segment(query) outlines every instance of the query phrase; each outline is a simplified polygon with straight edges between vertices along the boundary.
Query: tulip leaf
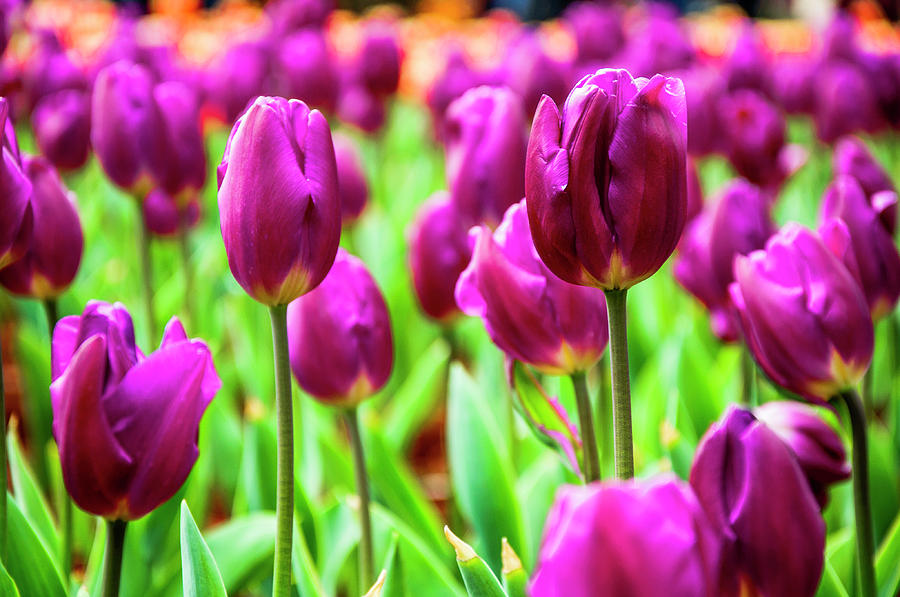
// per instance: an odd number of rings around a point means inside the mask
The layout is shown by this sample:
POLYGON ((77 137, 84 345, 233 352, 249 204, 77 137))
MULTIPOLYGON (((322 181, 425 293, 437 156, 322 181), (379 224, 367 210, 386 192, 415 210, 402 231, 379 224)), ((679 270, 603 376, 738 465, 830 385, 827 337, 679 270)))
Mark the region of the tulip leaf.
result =
POLYGON ((878 590, 879 597, 894 597, 900 593, 900 515, 898 515, 877 552, 875 561, 878 590))
POLYGON ((209 597, 226 596, 222 578, 215 561, 192 516, 186 502, 182 501, 181 506, 180 532, 183 590, 184 597, 209 597))
POLYGON ((7 493, 8 515, 8 537, 6 569, 23 596, 65 597, 66 593, 60 573, 55 564, 53 558, 16 502, 7 493))
POLYGON ((826 560, 824 567, 823 574, 819 587, 816 593, 816 597, 849 597, 848 593, 841 580, 830 563, 826 560))
POLYGON ((232 519, 216 528, 207 534, 206 540, 209 548, 219 566, 224 586, 230 595, 271 573, 273 558, 276 526, 274 513, 266 512, 259 512, 242 517, 232 519))
POLYGON ((320 580, 304 534, 298 531, 297 520, 295 520, 295 525, 292 546, 292 569, 299 593, 304 597, 325 597, 326 594, 320 580))
POLYGON ((8 573, 3 565, 2 561, 0 561, 0 595, 7 597, 20 597, 20 594, 14 581, 8 573))
POLYGON ((382 590, 381 597, 404 597, 406 594, 403 578, 403 572, 399 550, 399 534, 396 531, 392 532, 387 554, 384 561, 383 570, 386 575, 384 584, 382 590))
POLYGON ((500 541, 504 536, 519 549, 524 549, 524 526, 519 504, 513 489, 513 473, 503 439, 492 414, 485 403, 487 399, 506 398, 502 396, 485 396, 461 365, 455 364, 451 367, 448 392, 447 437, 448 462, 453 491, 461 511, 472 524, 479 539, 480 552, 486 554, 486 561, 498 574, 501 567, 500 541))

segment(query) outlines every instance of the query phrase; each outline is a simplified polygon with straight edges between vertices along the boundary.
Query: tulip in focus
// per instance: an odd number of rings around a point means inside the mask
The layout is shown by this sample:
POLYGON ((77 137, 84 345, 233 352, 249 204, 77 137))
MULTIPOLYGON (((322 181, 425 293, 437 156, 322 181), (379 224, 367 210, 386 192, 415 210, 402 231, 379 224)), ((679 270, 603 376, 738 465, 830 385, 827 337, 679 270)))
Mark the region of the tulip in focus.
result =
POLYGON ((112 520, 134 520, 144 516, 173 496, 183 484, 198 456, 198 427, 203 413, 221 385, 205 342, 188 338, 180 322, 174 317, 167 326, 159 349, 146 356, 136 347, 131 317, 121 305, 90 301, 81 316, 68 316, 59 321, 53 333, 53 382, 50 389, 54 416, 54 435, 58 444, 64 483, 74 502, 86 512, 112 520))
POLYGON ((567 283, 555 276, 539 258, 532 242, 524 200, 508 209, 501 224, 494 233, 486 225, 473 230, 474 247, 470 263, 456 282, 456 301, 466 315, 481 317, 493 342, 510 357, 532 365, 542 371, 553 374, 569 374, 586 371, 596 364, 609 340, 605 298, 600 291, 567 283))
POLYGON ((78 170, 87 162, 90 149, 90 95, 83 90, 66 89, 44 97, 36 106, 31 120, 37 145, 43 155, 58 169, 62 171, 78 170))
POLYGON ((360 216, 368 201, 369 191, 361 159, 356 145, 350 137, 340 134, 334 134, 333 141, 336 161, 338 188, 341 205, 342 222, 344 226, 352 225, 360 216))
POLYGON ((331 268, 339 242, 341 213, 334 151, 329 127, 321 113, 310 109, 302 101, 260 96, 233 126, 218 172, 219 182, 218 201, 221 227, 230 269, 241 287, 254 299, 267 305, 284 305, 316 287, 331 268))
POLYGON ((339 248, 333 267, 323 282, 315 289, 288 305, 288 339, 291 367, 301 388, 320 401, 336 406, 351 407, 380 389, 388 380, 393 364, 393 342, 388 311, 383 297, 374 280, 360 259, 339 248))
POLYGON ((865 297, 853 275, 816 234, 796 224, 787 224, 768 241, 765 249, 734 258, 734 281, 728 289, 739 316, 744 338, 756 361, 775 384, 821 405, 841 391, 856 386, 870 364, 874 341, 873 324, 865 297))
POLYGON ((737 572, 726 577, 720 594, 728 594, 740 583, 743 595, 759 595, 769 597, 812 597, 816 592, 824 565, 825 524, 812 491, 794 453, 777 434, 755 418, 751 412, 732 405, 720 421, 712 425, 699 444, 690 473, 690 482, 702 507, 717 526, 724 530, 727 547, 737 572))
POLYGON ((723 537, 705 513, 688 485, 673 478, 663 477, 633 482, 595 483, 584 486, 565 486, 559 490, 546 520, 541 548, 529 592, 532 597, 658 597, 661 591, 672 597, 721 597, 728 594, 719 591, 720 577, 724 573, 723 537))
POLYGON ((21 258, 31 241, 33 214, 30 200, 32 192, 32 184, 23 169, 13 126, 9 117, 9 101, 5 98, 0 98, 0 155, 0 210, 5 215, 0 220, 0 270, 21 258))

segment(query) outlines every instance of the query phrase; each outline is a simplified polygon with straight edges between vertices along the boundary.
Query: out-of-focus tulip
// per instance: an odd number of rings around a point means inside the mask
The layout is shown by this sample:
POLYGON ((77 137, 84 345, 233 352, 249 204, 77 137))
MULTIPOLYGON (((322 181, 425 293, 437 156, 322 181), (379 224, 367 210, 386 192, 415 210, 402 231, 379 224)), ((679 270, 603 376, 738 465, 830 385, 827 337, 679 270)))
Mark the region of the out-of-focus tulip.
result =
POLYGON ((881 221, 892 236, 895 231, 897 210, 896 205, 885 206, 880 204, 891 201, 883 201, 891 195, 877 195, 883 191, 895 191, 893 183, 885 170, 873 157, 862 140, 856 137, 844 137, 836 144, 833 156, 833 167, 836 175, 849 175, 856 178, 874 209, 882 215, 881 221), (879 202, 874 200, 879 196, 879 202))
POLYGON ((654 274, 671 254, 681 235, 686 217, 686 113, 682 81, 658 75, 649 80, 635 79, 625 70, 602 70, 581 80, 568 96, 561 113, 551 99, 545 97, 538 107, 527 150, 525 187, 529 218, 537 252, 553 273, 571 283, 609 289, 628 288, 654 274))
POLYGON ((773 66, 773 84, 775 97, 783 109, 789 114, 813 114, 815 102, 815 76, 818 64, 806 54, 788 54, 778 57, 773 66))
POLYGON ((576 46, 578 63, 591 63, 608 60, 612 57, 621 49, 625 42, 625 35, 622 23, 623 17, 621 8, 617 5, 608 5, 590 2, 576 2, 569 6, 564 13, 564 22, 574 35, 576 46))
POLYGON ((683 482, 670 477, 663 477, 652 480, 594 483, 584 486, 565 486, 559 490, 546 520, 540 554, 528 593, 534 597, 592 597, 602 595, 622 597, 656 597, 663 586, 666 595, 674 597, 721 597, 719 577, 723 574, 723 536, 704 512, 690 488, 683 482))
POLYGON ((709 69, 694 68, 683 73, 683 77, 687 109, 688 139, 687 146, 690 154, 698 157, 710 154, 723 148, 722 133, 718 115, 719 105, 724 95, 724 91, 721 75, 716 71, 709 69))
POLYGON ((286 304, 317 286, 331 268, 339 242, 341 213, 334 151, 328 124, 323 116, 300 101, 260 96, 236 123, 231 132, 218 173, 219 184, 218 201, 222 234, 231 271, 244 290, 257 301, 269 305, 286 304))
POLYGON ((282 40, 275 52, 274 69, 279 93, 288 98, 300 99, 310 106, 328 111, 334 111, 337 104, 339 80, 335 59, 322 32, 308 29, 297 32, 282 40))
POLYGON ((541 261, 533 245, 527 219, 527 212, 524 200, 508 209, 502 223, 493 234, 486 225, 473 230, 474 247, 470 263, 459 277, 455 292, 457 304, 464 313, 482 318, 489 335, 495 344, 510 356, 551 374, 569 374, 588 370, 600 357, 609 340, 605 298, 597 289, 578 286, 560 280, 541 261))
POLYGON ((524 194, 524 177, 526 141, 524 116, 519 98, 507 88, 480 87, 466 92, 447 109, 445 137, 447 177, 451 195, 459 213, 468 226, 484 222, 496 227, 509 206, 520 200, 524 194))
POLYGON ((739 314, 744 338, 756 361, 775 383, 814 402, 823 403, 840 391, 857 384, 868 367, 873 353, 874 332, 867 302, 853 275, 816 234, 796 224, 787 224, 768 241, 765 250, 734 258, 735 281, 729 288, 732 300, 739 314))
MULTIPOLYGON (((892 237, 881 222, 881 212, 889 209, 896 210, 897 194, 887 192, 894 199, 889 203, 885 202, 877 208, 870 205, 859 183, 851 175, 838 176, 826 190, 820 209, 821 228, 820 233, 827 242, 831 239, 837 221, 842 222, 838 226, 845 226, 849 236, 849 246, 840 248, 838 253, 850 271, 857 275, 861 287, 866 297, 873 320, 877 321, 892 312, 900 296, 900 256, 892 237)), ((845 243, 838 239, 839 246, 845 243)))
POLYGON ((186 200, 186 196, 192 196, 203 187, 208 172, 200 120, 197 92, 186 84, 174 80, 157 84, 152 90, 152 122, 158 124, 149 131, 150 146, 146 150, 147 167, 154 183, 175 198, 186 200))
POLYGON ((36 32, 36 47, 33 53, 24 64, 21 73, 21 81, 26 113, 30 113, 41 99, 53 93, 66 89, 87 90, 88 83, 85 73, 70 60, 55 33, 47 28, 36 32))
POLYGON ((752 90, 741 90, 722 100, 720 114, 726 147, 725 152, 731 163, 739 175, 761 187, 778 187, 790 174, 785 154, 786 121, 784 117, 777 108, 763 96, 752 90))
POLYGON ((289 351, 291 367, 301 388, 323 402, 341 407, 353 406, 380 389, 388 381, 393 363, 393 343, 388 311, 383 297, 374 280, 361 260, 339 248, 333 267, 319 287, 291 303, 287 311, 289 351))
POLYGON ((429 198, 420 208, 410 228, 409 237, 410 266, 415 293, 424 312, 429 316, 439 321, 448 321, 460 313, 453 295, 457 280, 470 261, 471 254, 466 229, 448 193, 441 191, 429 198))
POLYGON ((6 98, 0 98, 0 135, 2 139, 0 151, 0 209, 4 215, 0 220, 0 270, 21 258, 30 243, 32 231, 33 214, 30 199, 32 192, 32 184, 23 170, 13 127, 8 117, 9 105, 6 98))
POLYGON ((342 87, 338 105, 338 116, 344 121, 355 126, 364 132, 370 134, 376 133, 384 126, 387 114, 384 102, 371 93, 362 85, 355 83, 342 87))
POLYGON ((768 199, 758 188, 742 180, 737 180, 728 186, 719 198, 689 225, 680 246, 678 259, 674 268, 674 275, 678 281, 710 310, 712 328, 717 337, 726 342, 736 341, 739 337, 737 323, 733 318, 731 302, 727 286, 733 281, 732 263, 735 255, 744 255, 764 247, 767 240, 775 231, 769 212, 768 199))
POLYGON ((470 89, 483 85, 488 84, 488 76, 470 66, 461 48, 451 47, 446 51, 447 61, 441 74, 436 79, 426 94, 426 102, 431 113, 436 137, 440 141, 444 140, 445 116, 446 110, 452 102, 470 89))
POLYGON ((255 96, 269 93, 270 49, 269 44, 259 41, 248 41, 231 46, 216 60, 207 72, 205 87, 210 102, 219 107, 226 122, 230 124, 236 120, 255 96))
POLYGON ((173 496, 184 482, 198 456, 198 427, 204 411, 221 385, 205 342, 188 339, 180 322, 174 317, 167 326, 159 349, 146 357, 136 346, 131 318, 123 306, 91 301, 80 316, 63 317, 54 329, 51 391, 54 435, 58 444, 64 483, 74 502, 84 511, 109 519, 137 520, 173 496))
POLYGON ((727 90, 732 92, 741 89, 752 89, 769 98, 773 97, 772 62, 764 43, 759 32, 751 20, 746 20, 740 26, 741 31, 736 39, 734 47, 724 67, 722 75, 724 77, 727 90))
POLYGON ((817 71, 815 78, 815 93, 814 116, 817 137, 826 143, 832 143, 843 135, 862 131, 873 133, 885 127, 885 122, 871 84, 863 71, 853 65, 842 63, 832 63, 821 66, 817 71))
POLYGON ((779 438, 791 448, 821 508, 828 504, 828 490, 831 485, 849 479, 851 472, 843 442, 837 432, 818 415, 814 407, 793 401, 776 401, 766 403, 754 409, 754 416, 777 434, 779 438))
POLYGON ((60 170, 77 170, 86 163, 90 148, 90 95, 82 90, 70 89, 54 93, 43 98, 36 106, 31 119, 37 145, 43 155, 60 170))
POLYGON ((173 238, 179 235, 183 225, 189 229, 195 227, 199 221, 200 213, 200 206, 196 197, 188 200, 186 204, 182 205, 160 188, 156 188, 148 194, 142 205, 144 220, 149 231, 158 237, 167 238, 173 238))
POLYGON ((689 68, 694 61, 695 51, 686 32, 677 18, 677 12, 669 9, 662 3, 646 3, 643 9, 648 13, 644 19, 634 26, 622 59, 624 64, 628 65, 630 71, 636 75, 650 77, 657 73, 663 73, 689 68))
POLYGON ((265 7, 267 15, 272 23, 276 33, 285 34, 304 29, 322 29, 335 6, 334 0, 275 0, 267 3, 265 7))
POLYGON ((0 271, 0 283, 12 293, 40 299, 55 298, 69 286, 77 273, 83 251, 83 235, 79 218, 73 199, 49 161, 39 156, 26 156, 23 162, 23 169, 32 184, 31 205, 33 216, 33 229, 30 242, 22 258, 0 271))
POLYGON ((688 223, 701 213, 704 205, 703 195, 697 167, 693 159, 688 158, 687 163, 687 183, 686 220, 688 223))
POLYGON ((377 98, 382 99, 396 93, 399 83, 402 57, 401 52, 397 39, 397 34, 393 27, 385 22, 373 21, 363 26, 363 41, 359 52, 354 61, 355 79, 365 87, 367 91, 377 98))
MULTIPOLYGON (((718 423, 713 424, 699 444, 690 473, 690 482, 701 504, 713 521, 723 529, 738 573, 724 580, 733 584, 741 582, 744 594, 754 595, 811 597, 815 594, 824 566, 825 526, 818 505, 794 453, 776 433, 755 419, 751 412, 732 406, 718 423)), ((732 585, 722 591, 725 595, 732 585)))
POLYGON ((334 134, 333 141, 336 161, 338 188, 341 204, 342 222, 344 226, 350 225, 358 219, 367 204, 369 192, 365 174, 357 148, 354 142, 350 137, 340 134, 334 134))
POLYGON ((529 117, 533 115, 538 103, 543 95, 548 95, 557 103, 563 102, 569 90, 568 72, 570 65, 554 59, 547 55, 542 46, 539 38, 533 32, 525 31, 508 47, 504 62, 500 70, 502 80, 520 96, 525 114, 529 117))

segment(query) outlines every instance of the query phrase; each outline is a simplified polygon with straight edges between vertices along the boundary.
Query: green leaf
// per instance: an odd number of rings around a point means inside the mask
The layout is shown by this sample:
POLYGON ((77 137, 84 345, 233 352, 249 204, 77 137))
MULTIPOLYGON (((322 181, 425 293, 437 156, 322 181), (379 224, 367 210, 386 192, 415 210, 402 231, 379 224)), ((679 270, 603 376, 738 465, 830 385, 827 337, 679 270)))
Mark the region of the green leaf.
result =
POLYGON ((501 538, 505 537, 521 549, 525 546, 523 521, 513 487, 513 474, 502 436, 484 401, 498 396, 485 396, 460 364, 454 364, 450 372, 447 421, 447 439, 448 461, 453 490, 461 511, 472 524, 479 539, 479 550, 486 555, 486 560, 495 571, 499 572, 501 567, 501 538))
POLYGON ((391 539, 382 569, 386 576, 382 591, 381 597, 404 597, 406 594, 403 578, 403 572, 399 549, 399 535, 395 530, 391 535, 391 539))
POLYGON ((15 501, 7 493, 8 513, 8 550, 6 563, 7 571, 15 582, 21 594, 26 596, 55 597, 65 597, 66 593, 60 573, 47 549, 15 501))
POLYGON ((502 573, 503 581, 503 587, 508 597, 526 597, 528 579, 528 575, 516 553, 504 537, 502 545, 503 565, 502 573))
POLYGON ((234 593, 271 573, 273 560, 276 524, 274 513, 260 512, 231 520, 208 533, 206 539, 209 548, 219 566, 224 586, 229 594, 234 593))
POLYGON ((877 552, 875 560, 876 574, 879 597, 894 597, 900 593, 900 515, 898 515, 877 552))
POLYGON ((326 595, 305 538, 304 534, 298 531, 297 520, 295 519, 292 547, 292 569, 299 593, 304 597, 325 597, 326 595))
POLYGON ((826 559, 822 579, 820 585, 816 593, 816 597, 849 597, 848 593, 846 589, 831 564, 826 559))
POLYGON ((455 549, 457 556, 457 564, 461 574, 469 597, 506 597, 506 593, 497 578, 482 558, 467 544, 460 539, 445 525, 444 530, 447 540, 455 549))
POLYGON ((20 597, 20 594, 15 583, 4 567, 2 561, 0 561, 0 595, 7 597, 20 597))
POLYGON ((184 597, 208 597, 227 596, 221 575, 211 552, 204 540, 191 514, 186 502, 181 501, 180 533, 183 591, 184 597))
POLYGON ((12 418, 7 439, 9 464, 13 491, 17 503, 47 549, 52 554, 60 554, 60 545, 59 538, 49 505, 45 499, 28 465, 22 455, 22 450, 18 440, 17 425, 16 420, 12 418))

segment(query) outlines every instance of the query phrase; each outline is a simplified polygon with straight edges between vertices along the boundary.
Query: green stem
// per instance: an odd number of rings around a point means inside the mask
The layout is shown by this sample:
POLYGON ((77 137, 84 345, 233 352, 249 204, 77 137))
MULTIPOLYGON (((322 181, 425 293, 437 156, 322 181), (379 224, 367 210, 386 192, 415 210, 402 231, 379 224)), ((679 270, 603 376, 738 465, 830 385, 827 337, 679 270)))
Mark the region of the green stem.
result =
POLYGON ((869 490, 866 420, 862 403, 859 396, 855 390, 851 389, 838 394, 847 407, 852 439, 852 474, 857 552, 861 597, 875 597, 875 578, 873 562, 874 545, 869 490))
MULTIPOLYGON (((7 489, 8 485, 7 472, 7 434, 6 415, 5 392, 2 369, 2 347, 0 347, 0 415, 2 415, 2 425, 0 425, 0 560, 6 562, 7 550, 7 489)), ((2 336, 2 326, 0 326, 0 336, 2 336)))
POLYGON ((598 374, 599 382, 596 416, 596 425, 599 430, 601 458, 601 470, 612 470, 614 466, 614 455, 612 425, 612 410, 610 380, 610 368, 608 362, 608 351, 606 351, 601 358, 596 369, 598 374))
POLYGON ((631 479, 634 474, 629 370, 627 342, 626 297, 627 289, 605 290, 609 325, 611 377, 613 404, 615 471, 617 479, 631 479))
POLYGON ((108 520, 107 525, 106 550, 105 549, 102 597, 117 597, 119 593, 124 542, 127 525, 125 520, 108 520))
POLYGON ((153 301, 152 268, 150 249, 150 234, 142 210, 143 199, 138 197, 136 203, 138 210, 138 245, 141 273, 142 290, 146 324, 149 341, 148 346, 155 344, 156 334, 153 301))
POLYGON ((48 325, 48 332, 51 345, 51 359, 52 357, 52 345, 53 333, 58 319, 58 306, 56 298, 49 298, 42 301, 48 325))
POLYGON ((861 397, 863 408, 868 422, 874 415, 873 382, 874 378, 873 371, 874 359, 869 368, 865 373, 862 379, 861 388, 861 397))
POLYGON ((191 263, 190 241, 189 228, 186 215, 182 215, 179 232, 179 245, 182 264, 182 272, 184 280, 184 311, 189 329, 197 324, 194 320, 193 295, 193 271, 191 263))
POLYGON ((362 442, 359 427, 359 417, 357 407, 345 411, 344 417, 348 432, 353 458, 360 513, 361 535, 359 547, 359 564, 360 586, 367 587, 372 584, 373 558, 372 535, 370 513, 370 502, 368 482, 362 442))
POLYGON ((744 345, 741 348, 740 366, 741 368, 741 402, 744 406, 751 407, 757 403, 756 373, 753 358, 748 347, 744 345))
POLYGON ((275 372, 277 433, 276 537, 275 549, 273 597, 291 597, 291 553, 293 518, 294 479, 293 464, 293 433, 291 387, 287 336, 286 305, 276 305, 269 308, 272 327, 275 372))
POLYGON ((582 442, 584 474, 585 481, 588 483, 599 480, 601 475, 600 463, 590 400, 587 388, 585 372, 575 372, 570 377, 574 387, 582 442))

